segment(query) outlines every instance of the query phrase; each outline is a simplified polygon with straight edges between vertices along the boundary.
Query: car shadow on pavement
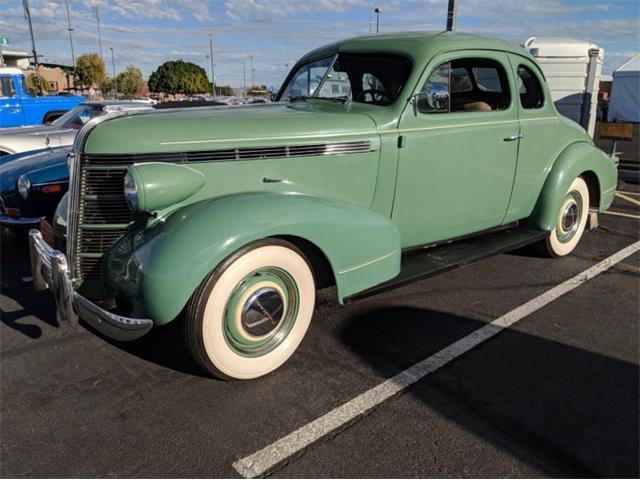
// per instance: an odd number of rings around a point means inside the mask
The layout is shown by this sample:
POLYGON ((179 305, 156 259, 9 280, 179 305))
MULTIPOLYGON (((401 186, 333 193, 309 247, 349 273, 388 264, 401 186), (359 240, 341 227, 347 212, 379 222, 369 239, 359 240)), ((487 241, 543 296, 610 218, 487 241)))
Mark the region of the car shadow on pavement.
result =
MULTIPOLYGON (((429 407, 483 439, 554 476, 590 476, 639 477, 639 369, 637 365, 572 346, 509 329, 456 359, 410 387, 408 392, 429 407)), ((443 332, 456 331, 459 338, 486 323, 442 312, 410 307, 386 307, 373 309, 354 317, 344 329, 342 339, 346 346, 387 378, 427 358, 452 342, 439 346, 443 332)), ((416 428, 408 424, 405 432, 416 428)))

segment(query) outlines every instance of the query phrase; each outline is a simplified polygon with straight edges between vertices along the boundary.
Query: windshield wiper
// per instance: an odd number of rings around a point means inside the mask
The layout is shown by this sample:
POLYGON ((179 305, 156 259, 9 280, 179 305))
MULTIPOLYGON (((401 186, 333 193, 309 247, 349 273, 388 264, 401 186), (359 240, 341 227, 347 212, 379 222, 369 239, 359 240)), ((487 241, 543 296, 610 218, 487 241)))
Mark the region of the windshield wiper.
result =
POLYGON ((305 101, 308 99, 315 98, 311 96, 297 95, 298 96, 293 96, 289 97, 289 102, 294 103, 292 102, 301 101, 305 101))

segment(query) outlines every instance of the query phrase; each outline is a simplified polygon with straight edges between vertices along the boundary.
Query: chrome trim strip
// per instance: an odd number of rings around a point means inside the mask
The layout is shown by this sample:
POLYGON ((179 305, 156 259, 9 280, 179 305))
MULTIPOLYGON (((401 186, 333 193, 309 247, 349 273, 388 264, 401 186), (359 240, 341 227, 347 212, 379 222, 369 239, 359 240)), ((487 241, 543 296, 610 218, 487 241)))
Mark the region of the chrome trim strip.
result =
POLYGON ((81 163, 100 163, 111 164, 115 169, 118 165, 147 162, 162 162, 189 163, 240 160, 253 160, 335 155, 357 153, 366 153, 374 151, 369 140, 351 141, 269 146, 179 152, 128 154, 107 154, 85 155, 81 156, 81 163))
POLYGON ((338 275, 342 275, 365 267, 381 261, 386 259, 399 252, 397 251, 393 251, 389 253, 382 256, 352 267, 346 269, 338 272, 338 275))

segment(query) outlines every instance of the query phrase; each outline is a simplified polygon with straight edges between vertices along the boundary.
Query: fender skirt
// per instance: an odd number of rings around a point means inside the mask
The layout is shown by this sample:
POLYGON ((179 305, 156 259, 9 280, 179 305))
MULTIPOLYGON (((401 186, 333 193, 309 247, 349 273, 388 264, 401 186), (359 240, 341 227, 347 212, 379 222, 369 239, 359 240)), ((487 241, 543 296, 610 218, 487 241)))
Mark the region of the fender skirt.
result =
POLYGON ((108 288, 128 314, 150 318, 157 324, 165 324, 178 316, 197 287, 214 268, 235 251, 255 240, 278 236, 295 236, 311 242, 323 252, 332 267, 340 302, 346 297, 392 278, 399 273, 401 253, 399 230, 390 219, 368 209, 344 202, 296 194, 274 193, 250 193, 207 200, 186 206, 171 213, 168 217, 153 224, 135 228, 117 242, 105 257, 103 264, 103 277, 108 288))

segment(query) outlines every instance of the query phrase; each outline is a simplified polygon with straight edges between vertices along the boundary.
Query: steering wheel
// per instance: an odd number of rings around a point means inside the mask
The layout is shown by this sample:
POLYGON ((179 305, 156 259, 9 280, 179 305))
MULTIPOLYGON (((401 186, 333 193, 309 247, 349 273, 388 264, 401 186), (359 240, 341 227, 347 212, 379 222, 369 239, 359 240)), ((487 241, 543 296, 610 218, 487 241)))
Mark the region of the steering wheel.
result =
POLYGON ((389 99, 386 92, 381 90, 375 89, 366 89, 362 91, 357 95, 356 101, 364 101, 365 103, 388 104, 390 103, 389 99), (365 95, 370 95, 372 102, 366 102, 365 99, 365 95))

